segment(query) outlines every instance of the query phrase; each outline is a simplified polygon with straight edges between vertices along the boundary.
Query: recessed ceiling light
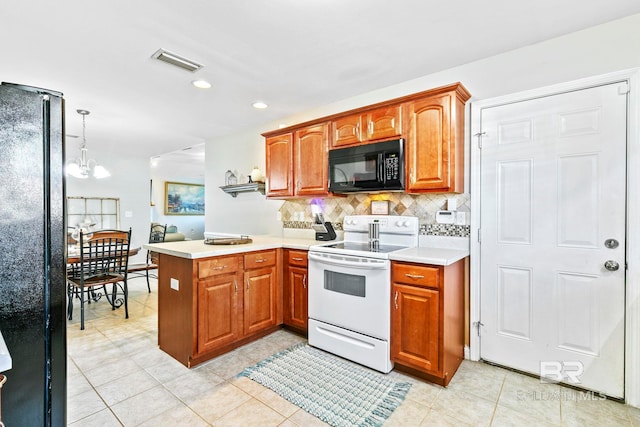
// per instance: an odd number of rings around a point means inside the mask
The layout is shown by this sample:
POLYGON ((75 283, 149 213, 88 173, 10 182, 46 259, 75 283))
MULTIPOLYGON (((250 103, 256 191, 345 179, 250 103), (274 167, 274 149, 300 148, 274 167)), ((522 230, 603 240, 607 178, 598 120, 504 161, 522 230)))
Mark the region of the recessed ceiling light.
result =
POLYGON ((252 104, 253 107, 257 109, 264 109, 268 107, 269 106, 265 103, 261 101, 257 101, 252 104))
POLYGON ((212 85, 208 82, 204 80, 194 80, 196 81, 192 81, 192 85, 197 88, 202 89, 207 89, 211 88, 212 85))

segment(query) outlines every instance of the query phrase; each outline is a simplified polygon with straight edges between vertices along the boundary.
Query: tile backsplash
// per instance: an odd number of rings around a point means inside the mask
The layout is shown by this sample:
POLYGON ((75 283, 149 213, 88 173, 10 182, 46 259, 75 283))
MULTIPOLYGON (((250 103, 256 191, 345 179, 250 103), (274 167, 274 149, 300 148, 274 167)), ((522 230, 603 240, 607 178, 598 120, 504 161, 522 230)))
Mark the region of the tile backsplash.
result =
POLYGON ((324 214, 326 220, 331 222, 337 230, 342 229, 342 223, 345 215, 365 215, 370 213, 371 200, 389 200, 389 215, 417 216, 421 227, 420 234, 469 237, 470 197, 468 193, 458 194, 446 193, 418 195, 399 193, 369 194, 359 193, 340 197, 303 199, 288 200, 284 202, 280 210, 284 228, 295 228, 299 229, 310 228, 313 220, 312 205, 318 205, 324 214), (455 199, 458 212, 466 212, 466 225, 442 224, 437 224, 435 220, 436 211, 447 209, 448 199, 455 199))

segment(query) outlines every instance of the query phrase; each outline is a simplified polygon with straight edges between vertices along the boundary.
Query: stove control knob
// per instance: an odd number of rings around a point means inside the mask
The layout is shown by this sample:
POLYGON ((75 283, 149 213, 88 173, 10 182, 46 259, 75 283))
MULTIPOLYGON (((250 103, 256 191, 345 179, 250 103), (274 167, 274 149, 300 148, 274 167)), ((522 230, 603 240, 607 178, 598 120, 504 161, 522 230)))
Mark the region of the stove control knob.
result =
POLYGON ((396 220, 396 226, 401 227, 403 222, 402 220, 398 220, 397 222, 396 220))

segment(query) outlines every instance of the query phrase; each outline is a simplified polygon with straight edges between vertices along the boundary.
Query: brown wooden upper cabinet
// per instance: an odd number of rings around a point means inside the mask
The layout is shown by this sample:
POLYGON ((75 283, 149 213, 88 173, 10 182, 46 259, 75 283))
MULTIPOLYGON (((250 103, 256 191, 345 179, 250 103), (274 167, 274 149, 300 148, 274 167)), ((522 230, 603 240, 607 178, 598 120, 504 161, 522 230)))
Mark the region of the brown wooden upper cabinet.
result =
POLYGON ((328 196, 328 150, 400 137, 405 139, 405 149, 406 193, 447 192, 464 193, 464 123, 465 105, 471 95, 462 84, 456 83, 307 122, 284 130, 264 133, 266 140, 266 195, 271 198, 287 198, 301 196, 328 196))
POLYGON ((450 90, 422 98, 409 101, 404 104, 407 125, 406 140, 406 192, 410 193, 431 192, 455 192, 460 193, 464 191, 464 106, 470 95, 461 84, 449 86, 450 90))
POLYGON ((350 115, 336 119, 331 122, 331 148, 340 148, 346 146, 377 141, 383 139, 397 137, 402 134, 402 105, 396 105, 374 109, 360 113, 350 115))
POLYGON ((267 187, 266 196, 276 198, 302 196, 319 196, 328 195, 328 127, 326 123, 322 123, 298 129, 292 132, 266 137, 266 177, 267 187))
POLYGON ((294 175, 296 196, 307 196, 328 195, 328 145, 327 124, 319 124, 300 129, 295 132, 294 147, 294 155, 295 171, 294 175))
POLYGON ((266 138, 266 178, 267 196, 274 197, 282 197, 293 196, 293 137, 292 133, 287 133, 266 138))

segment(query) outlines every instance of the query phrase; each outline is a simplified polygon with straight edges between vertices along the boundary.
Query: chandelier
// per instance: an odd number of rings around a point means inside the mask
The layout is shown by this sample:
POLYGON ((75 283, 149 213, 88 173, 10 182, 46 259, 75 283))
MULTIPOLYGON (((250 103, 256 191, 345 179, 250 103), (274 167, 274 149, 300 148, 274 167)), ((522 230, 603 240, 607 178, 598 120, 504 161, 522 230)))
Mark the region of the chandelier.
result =
POLYGON ((86 134, 85 136, 86 128, 86 116, 91 113, 87 110, 79 109, 75 111, 82 116, 83 129, 82 136, 82 144, 80 150, 80 158, 69 162, 66 168, 67 174, 76 178, 86 179, 91 175, 98 179, 105 178, 111 176, 110 172, 102 166, 98 164, 94 159, 87 159, 86 134))

